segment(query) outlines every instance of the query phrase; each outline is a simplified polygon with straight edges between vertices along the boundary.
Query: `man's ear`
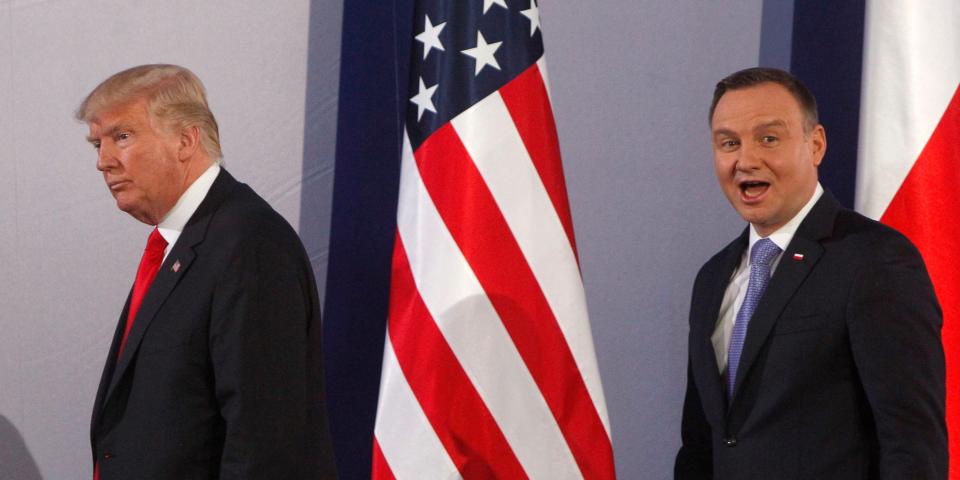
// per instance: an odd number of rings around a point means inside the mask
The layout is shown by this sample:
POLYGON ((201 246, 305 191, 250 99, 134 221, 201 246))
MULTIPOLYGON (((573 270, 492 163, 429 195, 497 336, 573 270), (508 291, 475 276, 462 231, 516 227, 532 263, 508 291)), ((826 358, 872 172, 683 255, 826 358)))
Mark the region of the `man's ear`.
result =
POLYGON ((185 161, 193 157, 197 152, 200 147, 201 142, 200 137, 200 129, 196 126, 190 126, 182 129, 180 133, 178 149, 178 159, 181 161, 185 161))
POLYGON ((810 133, 810 145, 814 166, 819 166, 824 158, 827 146, 826 134, 823 125, 817 124, 810 133))

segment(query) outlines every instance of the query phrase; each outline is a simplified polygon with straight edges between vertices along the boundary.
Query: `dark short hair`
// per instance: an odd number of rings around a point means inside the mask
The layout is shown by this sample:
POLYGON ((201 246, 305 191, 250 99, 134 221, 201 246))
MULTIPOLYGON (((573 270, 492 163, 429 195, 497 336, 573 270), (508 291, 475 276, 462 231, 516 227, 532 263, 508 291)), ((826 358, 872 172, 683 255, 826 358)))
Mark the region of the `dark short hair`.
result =
POLYGON ((727 91, 743 89, 765 83, 774 83, 782 86, 789 91, 799 104, 806 118, 805 131, 809 131, 819 123, 816 99, 803 82, 793 75, 780 69, 772 68, 755 67, 738 71, 726 77, 716 84, 709 112, 708 122, 712 123, 712 118, 719 100, 727 91))

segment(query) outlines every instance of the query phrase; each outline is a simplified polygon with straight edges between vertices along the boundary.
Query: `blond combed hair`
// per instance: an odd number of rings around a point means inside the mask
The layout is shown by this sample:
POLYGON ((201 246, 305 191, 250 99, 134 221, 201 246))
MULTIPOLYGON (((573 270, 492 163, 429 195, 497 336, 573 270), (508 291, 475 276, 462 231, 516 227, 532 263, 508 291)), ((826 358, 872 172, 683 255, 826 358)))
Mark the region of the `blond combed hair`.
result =
POLYGON ((213 160, 219 161, 222 157, 217 123, 208 105, 205 88, 197 76, 187 68, 166 64, 151 64, 133 67, 112 75, 96 87, 82 102, 75 115, 78 120, 89 123, 101 112, 141 99, 146 99, 148 114, 153 122, 165 128, 182 129, 196 126, 200 130, 202 147, 213 160))

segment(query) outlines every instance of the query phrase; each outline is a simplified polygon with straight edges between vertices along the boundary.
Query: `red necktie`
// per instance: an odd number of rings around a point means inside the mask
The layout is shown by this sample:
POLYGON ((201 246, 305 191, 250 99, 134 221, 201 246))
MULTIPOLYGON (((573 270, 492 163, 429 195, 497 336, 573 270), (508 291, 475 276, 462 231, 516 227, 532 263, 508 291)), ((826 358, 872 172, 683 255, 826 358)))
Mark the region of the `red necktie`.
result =
POLYGON ((128 315, 123 336, 117 355, 118 359, 122 352, 141 304, 150 286, 157 274, 161 265, 167 243, 156 227, 151 233, 148 239, 147 244, 137 271, 128 315))

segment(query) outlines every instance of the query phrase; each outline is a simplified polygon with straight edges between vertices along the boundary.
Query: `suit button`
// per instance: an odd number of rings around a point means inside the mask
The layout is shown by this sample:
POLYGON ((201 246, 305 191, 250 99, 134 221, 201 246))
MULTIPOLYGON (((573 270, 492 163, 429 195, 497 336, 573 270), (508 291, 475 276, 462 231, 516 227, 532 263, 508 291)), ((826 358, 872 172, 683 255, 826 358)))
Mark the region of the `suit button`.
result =
POLYGON ((725 438, 723 440, 724 445, 728 447, 732 447, 736 446, 737 442, 736 438, 732 436, 725 438))
POLYGON ((103 454, 102 458, 105 460, 109 460, 113 458, 114 458, 114 454, 110 453, 111 452, 107 452, 103 454))

